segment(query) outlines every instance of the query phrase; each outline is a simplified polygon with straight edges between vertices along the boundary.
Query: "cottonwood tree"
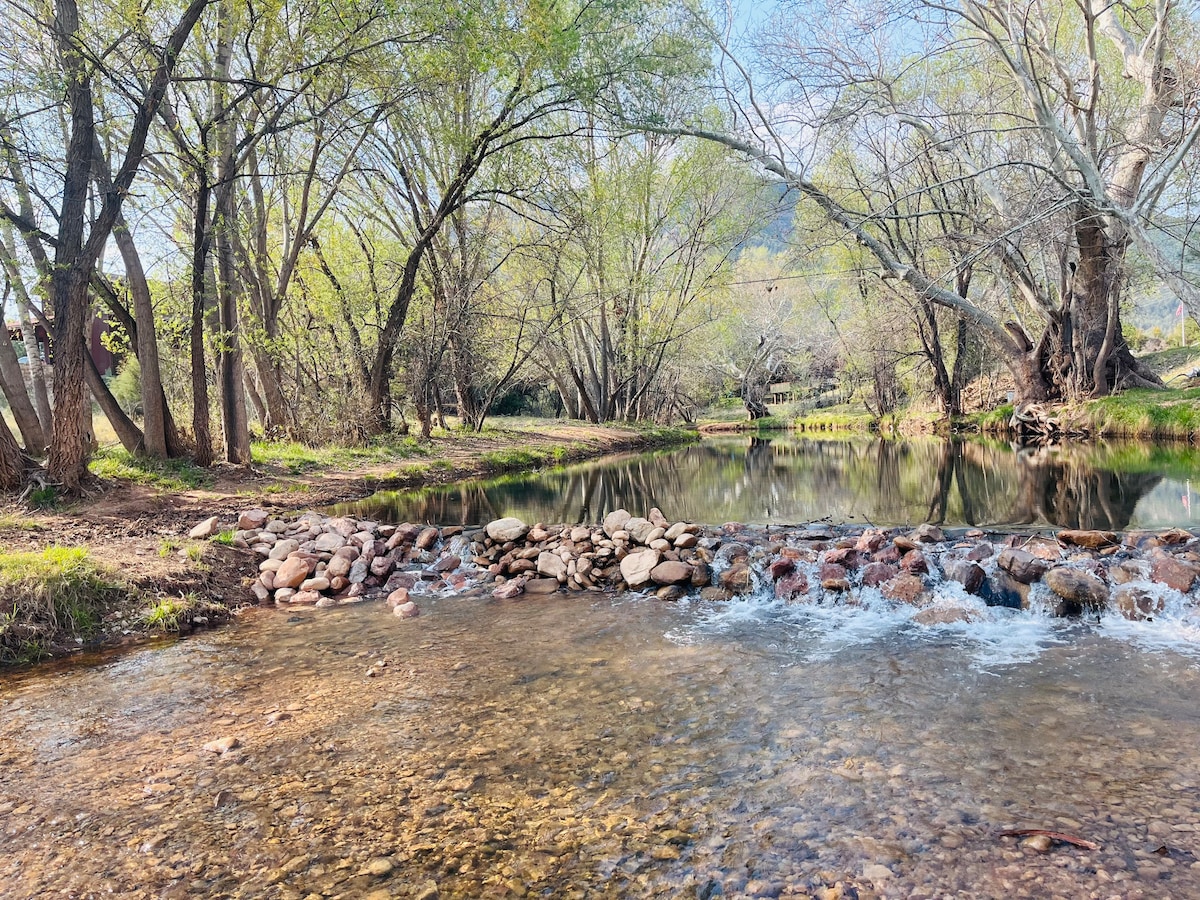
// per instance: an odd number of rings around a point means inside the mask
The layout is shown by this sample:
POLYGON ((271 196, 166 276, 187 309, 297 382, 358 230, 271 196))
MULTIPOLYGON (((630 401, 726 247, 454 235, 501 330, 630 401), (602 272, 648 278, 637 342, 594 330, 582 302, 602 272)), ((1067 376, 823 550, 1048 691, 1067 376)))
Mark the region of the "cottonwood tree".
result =
POLYGON ((505 189, 503 184, 481 183, 481 176, 522 145, 570 137, 576 124, 564 115, 590 103, 606 88, 637 81, 652 69, 694 65, 693 45, 678 38, 678 23, 666 3, 623 0, 578 4, 539 0, 524 0, 514 12, 508 4, 484 2, 442 4, 441 42, 395 61, 393 74, 418 87, 410 104, 397 105, 376 130, 380 164, 376 178, 390 184, 402 198, 424 195, 422 203, 407 202, 407 251, 398 264, 400 275, 379 333, 369 375, 369 396, 377 430, 386 426, 390 408, 389 390, 393 364, 419 282, 422 264, 436 237, 454 211, 505 189), (475 84, 470 112, 453 129, 437 134, 438 166, 428 166, 431 136, 419 133, 430 109, 440 107, 444 84, 475 84), (441 178, 420 177, 435 170, 441 178))
MULTIPOLYGON (((123 5, 89 7, 90 18, 83 20, 75 0, 55 0, 53 6, 6 4, 6 19, 14 25, 20 49, 31 54, 21 62, 44 66, 39 75, 58 82, 64 104, 49 111, 29 108, 31 97, 17 98, 7 120, 21 122, 20 136, 41 138, 58 130, 41 131, 33 122, 40 118, 48 125, 60 110, 66 121, 64 144, 40 171, 31 189, 46 207, 47 233, 15 204, 5 202, 0 212, 26 236, 45 236, 53 251, 53 259, 38 263, 48 273, 54 332, 54 411, 48 463, 49 475, 69 492, 78 492, 86 478, 92 440, 84 426, 88 356, 85 341, 92 281, 100 258, 143 161, 149 129, 171 81, 179 57, 209 0, 191 0, 169 16, 155 9, 155 16, 123 5), (110 104, 107 115, 128 117, 129 125, 118 153, 119 163, 109 183, 92 191, 97 129, 93 86, 98 79, 110 81, 120 78, 122 101, 110 104), (124 67, 136 61, 140 75, 108 69, 114 58, 124 67), (119 32, 123 52, 115 57, 105 52, 119 32), (48 40, 54 55, 44 52, 48 40)), ((22 143, 7 150, 26 159, 44 159, 45 144, 22 143)))
MULTIPOLYGON (((1116 387, 1157 382, 1132 356, 1120 332, 1120 307, 1130 246, 1137 245, 1192 309, 1195 294, 1156 230, 1156 210, 1186 176, 1200 128, 1195 106, 1194 23, 1187 4, 1166 0, 1122 5, 1088 1, 1054 4, 1023 2, 939 4, 787 3, 754 45, 757 82, 729 40, 710 28, 725 61, 716 88, 726 107, 728 127, 712 127, 701 119, 642 123, 654 130, 700 136, 738 151, 820 208, 830 223, 877 258, 882 275, 903 282, 916 296, 960 313, 997 346, 1015 375, 1021 403, 1083 395, 1101 395, 1116 387), (938 267, 898 252, 883 225, 902 211, 871 209, 824 165, 833 147, 852 147, 864 134, 883 129, 896 139, 926 144, 915 158, 938 154, 944 178, 970 180, 986 209, 949 211, 974 217, 962 231, 972 235, 975 278, 966 298, 954 288, 960 264, 938 267)), ((929 196, 927 210, 938 210, 938 179, 916 188, 929 196)))
POLYGON ((553 238, 546 236, 548 266, 540 278, 548 294, 545 310, 564 324, 549 334, 539 351, 542 366, 555 383, 570 415, 596 422, 653 418, 660 406, 673 402, 658 380, 685 347, 687 338, 713 320, 713 304, 727 297, 723 289, 731 271, 736 248, 751 230, 754 184, 739 178, 721 151, 694 141, 609 135, 590 127, 586 140, 558 147, 548 180, 555 186, 545 203, 553 218, 553 238))

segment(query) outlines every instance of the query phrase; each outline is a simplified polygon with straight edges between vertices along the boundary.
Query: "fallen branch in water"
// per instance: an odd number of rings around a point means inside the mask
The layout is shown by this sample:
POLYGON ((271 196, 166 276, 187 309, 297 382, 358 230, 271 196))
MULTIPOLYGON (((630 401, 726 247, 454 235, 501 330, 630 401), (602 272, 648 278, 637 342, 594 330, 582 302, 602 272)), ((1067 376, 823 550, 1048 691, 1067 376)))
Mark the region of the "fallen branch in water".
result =
POLYGON ((1039 829, 1018 829, 999 832, 999 837, 1013 837, 1044 836, 1053 840, 1069 844, 1090 850, 1100 850, 1101 846, 1097 843, 1074 836, 1054 831, 1039 829))

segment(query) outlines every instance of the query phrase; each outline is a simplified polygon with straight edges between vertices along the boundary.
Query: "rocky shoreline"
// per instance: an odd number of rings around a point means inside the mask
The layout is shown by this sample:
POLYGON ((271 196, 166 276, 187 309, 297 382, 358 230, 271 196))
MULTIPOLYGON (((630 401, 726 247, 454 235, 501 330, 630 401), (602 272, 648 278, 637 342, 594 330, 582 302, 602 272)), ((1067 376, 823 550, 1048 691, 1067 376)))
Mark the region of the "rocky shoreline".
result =
MULTIPOLYGON (((979 605, 1040 609, 1053 616, 1077 616, 1114 610, 1134 621, 1155 617, 1172 600, 1200 604, 1195 588, 1200 570, 1200 538, 1182 529, 1151 532, 1060 531, 1055 535, 991 534, 978 530, 944 530, 936 525, 888 529, 818 524, 792 527, 727 524, 713 527, 667 520, 657 508, 642 518, 617 509, 597 525, 530 525, 511 517, 478 526, 391 525, 307 512, 292 518, 274 517, 259 508, 240 513, 231 543, 262 557, 251 590, 261 604, 326 607, 384 599, 398 618, 416 617, 419 597, 442 594, 475 595, 510 601, 525 595, 595 591, 647 591, 666 601, 695 596, 711 602, 767 593, 786 603, 861 603, 865 591, 876 591, 886 602, 917 607, 916 622, 933 625, 971 620, 979 605)), ((205 540, 222 532, 216 515, 192 528, 191 537, 205 540)))

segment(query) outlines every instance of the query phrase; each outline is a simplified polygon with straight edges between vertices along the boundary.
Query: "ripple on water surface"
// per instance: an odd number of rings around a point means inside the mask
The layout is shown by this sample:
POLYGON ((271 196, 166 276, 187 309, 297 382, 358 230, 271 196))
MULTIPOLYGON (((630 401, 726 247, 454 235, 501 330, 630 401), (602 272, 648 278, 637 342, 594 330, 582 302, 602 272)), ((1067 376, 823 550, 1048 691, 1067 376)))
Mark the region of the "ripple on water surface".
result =
POLYGON ((839 880, 881 897, 1199 897, 1200 697, 1194 659, 1115 622, 1069 627, 996 610, 974 623, 927 629, 866 596, 860 609, 786 608, 772 603, 678 604, 591 596, 500 603, 447 598, 430 601, 422 618, 401 623, 374 606, 295 614, 263 612, 239 627, 91 667, 7 677, 0 691, 0 895, 289 896, 553 896, 802 895, 839 880), (1097 841, 1100 851, 1059 845, 1042 855, 996 834, 1006 828, 1045 828, 1097 841), (236 737, 241 745, 220 756, 201 748, 219 737, 236 737))

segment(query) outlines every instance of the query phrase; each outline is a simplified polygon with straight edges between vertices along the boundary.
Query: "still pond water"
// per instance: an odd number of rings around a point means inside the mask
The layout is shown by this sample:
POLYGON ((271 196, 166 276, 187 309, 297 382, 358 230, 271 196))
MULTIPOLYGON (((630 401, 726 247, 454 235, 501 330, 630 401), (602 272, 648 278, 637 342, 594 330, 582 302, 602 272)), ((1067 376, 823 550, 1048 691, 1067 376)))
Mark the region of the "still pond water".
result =
POLYGON ((632 454, 540 473, 413 492, 379 494, 363 502, 339 507, 338 512, 386 521, 477 524, 512 514, 530 523, 595 523, 611 510, 624 507, 638 515, 657 505, 672 522, 788 524, 822 521, 893 526, 923 522, 998 528, 1080 527, 1113 530, 1191 526, 1200 520, 1200 457, 1200 449, 1184 444, 1113 442, 1018 449, 1000 442, 921 440, 809 439, 782 433, 774 438, 712 438, 679 450, 653 454, 632 454))
MULTIPOLYGON (((485 596, 423 596, 421 617, 401 622, 378 603, 327 610, 255 610, 218 632, 86 663, 0 674, 0 897, 450 898, 455 897, 817 897, 839 881, 862 898, 1197 898, 1200 894, 1200 627, 1194 610, 1174 606, 1155 622, 1064 622, 1014 610, 981 608, 975 622, 925 628, 891 605, 785 607, 763 596, 725 604, 586 594, 496 602, 485 596), (1042 854, 999 832, 1023 827, 1065 832, 1099 844, 1099 850, 1059 844, 1042 854), (202 748, 220 737, 240 745, 221 756, 202 748)), ((565 507, 519 506, 481 488, 462 517, 481 522, 498 510, 551 521, 598 518, 608 506, 671 506, 665 490, 720 467, 732 476, 720 519, 815 519, 818 474, 841 516, 923 518, 931 486, 904 463, 890 500, 859 500, 881 468, 868 460, 937 456, 935 448, 779 441, 780 454, 725 441, 633 466, 627 462, 550 475, 583 480, 565 507), (768 483, 777 484, 778 505, 761 510, 768 483)), ((1170 511, 1179 468, 1148 476, 1139 493, 1114 469, 1095 468, 1061 499, 1131 522, 1170 511)), ((976 510, 1022 504, 1020 464, 986 475, 977 460, 1000 449, 968 445, 952 452, 945 521, 965 518, 959 478, 976 510)), ((705 520, 693 505, 667 515, 705 520)), ((450 519, 406 512, 398 519, 450 519)))

